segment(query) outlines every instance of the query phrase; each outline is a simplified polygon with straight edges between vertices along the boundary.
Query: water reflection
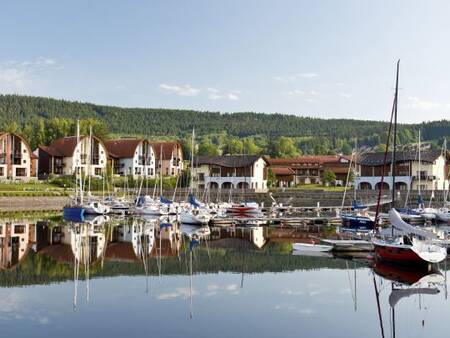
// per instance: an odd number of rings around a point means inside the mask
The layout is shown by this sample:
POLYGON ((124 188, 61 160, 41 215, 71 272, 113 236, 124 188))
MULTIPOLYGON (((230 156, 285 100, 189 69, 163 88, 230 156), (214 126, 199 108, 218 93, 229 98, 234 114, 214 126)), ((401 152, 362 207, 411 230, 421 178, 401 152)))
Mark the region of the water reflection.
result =
MULTIPOLYGON (((153 332, 135 329, 146 322, 156 325, 169 315, 176 319, 173 324, 157 330, 159 336, 206 336, 209 330, 198 323, 210 322, 216 336, 225 337, 255 334, 262 337, 289 336, 301 325, 303 333, 308 336, 340 337, 381 336, 407 336, 415 332, 428 336, 445 333, 445 325, 437 320, 450 314, 447 298, 446 265, 431 271, 412 269, 373 262, 367 254, 340 256, 330 253, 294 253, 292 244, 318 234, 316 229, 270 228, 251 225, 239 227, 219 226, 204 228, 182 225, 169 218, 113 218, 102 216, 79 223, 65 222, 59 218, 43 220, 0 220, 1 250, 0 273, 0 322, 11 337, 26 336, 25 326, 13 325, 29 311, 45 311, 48 322, 59 321, 68 329, 66 337, 79 336, 83 325, 99 335, 106 333, 96 331, 92 319, 104 324, 109 335, 118 337, 128 333, 119 323, 136 336, 153 332), (236 322, 235 326, 224 326, 226 322, 236 322), (72 313, 72 304, 77 311, 72 313)), ((38 337, 49 333, 30 320, 28 325, 38 337)))

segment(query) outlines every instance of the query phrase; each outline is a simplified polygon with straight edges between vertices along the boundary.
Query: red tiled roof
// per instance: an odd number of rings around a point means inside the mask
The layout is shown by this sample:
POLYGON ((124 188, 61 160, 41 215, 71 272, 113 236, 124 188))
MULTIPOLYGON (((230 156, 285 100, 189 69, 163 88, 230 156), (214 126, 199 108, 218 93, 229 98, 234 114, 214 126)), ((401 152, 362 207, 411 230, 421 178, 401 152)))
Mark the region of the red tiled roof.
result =
MULTIPOLYGON (((40 149, 46 152, 51 156, 66 157, 72 157, 74 152, 77 145, 77 136, 66 136, 68 137, 63 137, 56 140, 48 146, 39 146, 40 149)), ((104 145, 102 141, 93 135, 93 139, 95 139, 104 145)), ((80 141, 85 138, 89 136, 80 136, 80 141)))
POLYGON ((118 158, 131 158, 134 156, 136 149, 141 142, 143 142, 143 139, 118 139, 114 140, 109 140, 104 142, 106 148, 110 156, 118 158))
POLYGON ((77 145, 77 137, 75 136, 70 136, 68 137, 64 137, 56 140, 50 145, 45 149, 41 147, 41 149, 53 156, 72 157, 74 152, 77 145))
POLYGON ((71 263, 74 259, 73 253, 71 248, 70 245, 64 244, 58 244, 56 245, 51 245, 46 247, 39 251, 39 254, 43 254, 50 257, 55 260, 59 262, 71 263))
POLYGON ((318 155, 316 156, 305 156, 293 158, 268 158, 269 165, 290 165, 310 163, 315 163, 322 164, 327 163, 338 162, 342 158, 349 160, 347 157, 338 155, 318 155))
POLYGON ((177 142, 150 142, 150 143, 153 147, 155 154, 156 159, 159 160, 161 156, 161 152, 162 154, 162 160, 170 160, 172 157, 172 153, 175 147, 179 147, 181 150, 181 144, 177 142))
POLYGON ((139 260, 135 253, 131 242, 116 242, 114 243, 109 243, 107 246, 105 256, 108 260, 117 261, 126 261, 130 262, 139 260))
POLYGON ((294 172, 291 168, 287 167, 272 167, 271 169, 274 174, 277 175, 293 175, 294 173, 294 172))

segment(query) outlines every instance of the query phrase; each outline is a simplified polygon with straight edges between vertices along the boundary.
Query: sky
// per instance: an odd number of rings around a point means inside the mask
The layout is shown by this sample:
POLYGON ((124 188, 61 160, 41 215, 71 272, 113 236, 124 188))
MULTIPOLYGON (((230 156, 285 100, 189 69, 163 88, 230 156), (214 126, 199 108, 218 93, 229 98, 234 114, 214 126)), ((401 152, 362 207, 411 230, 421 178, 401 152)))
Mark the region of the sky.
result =
POLYGON ((397 1, 344 0, 338 1, 264 0, 190 1, 112 0, 43 0, 3 0, 0 13, 0 92, 41 96, 127 107, 178 108, 227 112, 249 111, 329 118, 352 118, 378 120, 388 120, 394 93, 396 60, 400 59, 399 121, 407 123, 450 118, 450 62, 449 25, 450 1, 397 1))

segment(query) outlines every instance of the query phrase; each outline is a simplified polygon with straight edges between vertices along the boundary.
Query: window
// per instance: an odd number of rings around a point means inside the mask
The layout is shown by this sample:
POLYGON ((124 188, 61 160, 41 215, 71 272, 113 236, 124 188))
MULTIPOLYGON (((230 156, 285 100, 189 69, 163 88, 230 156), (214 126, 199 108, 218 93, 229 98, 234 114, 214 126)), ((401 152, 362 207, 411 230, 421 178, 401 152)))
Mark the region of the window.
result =
POLYGON ((4 176, 5 175, 4 172, 4 167, 0 167, 0 176, 4 176))

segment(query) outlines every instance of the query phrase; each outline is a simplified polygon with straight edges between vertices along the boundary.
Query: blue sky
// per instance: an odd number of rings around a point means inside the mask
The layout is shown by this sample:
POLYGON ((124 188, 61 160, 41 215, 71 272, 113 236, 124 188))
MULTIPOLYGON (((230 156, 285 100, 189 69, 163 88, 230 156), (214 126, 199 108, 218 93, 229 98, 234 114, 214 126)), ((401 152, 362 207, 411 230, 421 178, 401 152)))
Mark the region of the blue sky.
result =
POLYGON ((387 120, 392 100, 396 59, 401 58, 399 118, 403 123, 450 118, 450 48, 448 43, 450 3, 446 1, 267 1, 263 0, 191 1, 105 1, 35 1, 7 0, 2 2, 0 14, 0 93, 15 93, 45 96, 128 107, 183 108, 229 112, 242 111, 275 112, 329 118, 336 117, 387 120))

